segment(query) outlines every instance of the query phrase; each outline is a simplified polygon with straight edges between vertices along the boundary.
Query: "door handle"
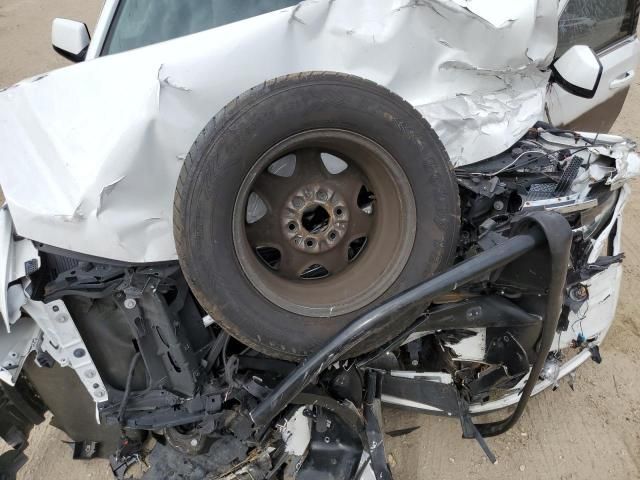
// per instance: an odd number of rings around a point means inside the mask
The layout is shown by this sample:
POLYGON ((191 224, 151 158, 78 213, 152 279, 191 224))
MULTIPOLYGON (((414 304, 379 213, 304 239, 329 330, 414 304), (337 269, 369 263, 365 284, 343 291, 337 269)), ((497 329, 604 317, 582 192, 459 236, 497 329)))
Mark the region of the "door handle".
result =
POLYGON ((626 86, 630 84, 635 75, 635 70, 630 70, 619 76, 610 83, 610 89, 617 89, 626 86))

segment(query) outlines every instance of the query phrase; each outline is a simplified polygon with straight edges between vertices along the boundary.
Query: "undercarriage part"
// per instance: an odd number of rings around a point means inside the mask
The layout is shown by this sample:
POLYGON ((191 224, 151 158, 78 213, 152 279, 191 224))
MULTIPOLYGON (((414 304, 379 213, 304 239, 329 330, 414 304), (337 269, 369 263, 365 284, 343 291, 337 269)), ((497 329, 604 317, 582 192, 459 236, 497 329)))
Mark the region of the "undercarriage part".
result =
POLYGON ((47 353, 63 367, 70 366, 76 373, 88 392, 96 403, 108 401, 108 392, 99 372, 66 306, 63 300, 55 300, 47 304, 31 301, 26 303, 23 308, 29 314, 42 330, 42 340, 37 351, 47 353))
POLYGON ((431 279, 416 286, 364 315, 353 322, 323 348, 309 358, 293 372, 252 412, 251 417, 257 425, 266 425, 303 389, 322 371, 348 353, 351 347, 364 339, 394 319, 394 315, 408 307, 415 308, 416 304, 426 307, 431 299, 440 294, 446 293, 467 282, 490 269, 496 269, 523 255, 543 242, 543 236, 532 234, 517 236, 487 252, 476 256, 431 279))
MULTIPOLYGON (((219 325, 245 344, 272 357, 299 361, 318 349, 361 313, 453 263, 459 222, 457 186, 443 146, 419 112, 386 89, 356 77, 330 72, 310 72, 267 81, 235 99, 208 124, 192 147, 181 172, 174 203, 174 236, 181 265, 198 301, 219 325)), ((384 330, 378 330, 357 348, 365 352, 402 330, 412 319, 410 314, 384 330)))
POLYGON ((0 480, 15 480, 17 477, 18 471, 27 463, 28 459, 22 450, 10 450, 0 455, 0 480))
POLYGON ((316 414, 311 426, 310 436, 307 451, 300 457, 294 456, 298 465, 292 465, 293 468, 285 469, 284 479, 289 480, 313 480, 323 478, 330 478, 338 480, 349 480, 354 479, 362 458, 363 444, 358 434, 351 425, 331 411, 320 408, 314 408, 320 415, 316 414))
MULTIPOLYGON (((62 367, 56 363, 51 368, 39 367, 32 360, 33 356, 25 363, 24 375, 33 384, 38 396, 46 407, 53 415, 51 424, 64 431, 73 442, 96 442, 96 456, 107 459, 118 447, 121 431, 118 425, 106 425, 103 421, 100 425, 96 421, 96 404, 76 374, 72 369, 62 367)), ((133 431, 129 433, 133 438, 140 435, 133 431)))
MULTIPOLYGON (((533 227, 526 233, 521 233, 487 251, 470 258, 447 271, 401 294, 357 319, 289 375, 251 413, 252 420, 259 426, 266 425, 301 391, 318 375, 332 364, 352 351, 353 347, 377 330, 382 329, 400 313, 411 307, 422 305, 424 309, 431 300, 437 296, 451 291, 487 272, 495 270, 508 264, 546 242, 544 237, 548 235, 547 242, 552 248, 554 280, 548 296, 546 316, 544 322, 544 343, 541 357, 543 363, 548 350, 549 325, 553 324, 552 332, 554 334, 560 311, 554 312, 558 302, 562 303, 562 295, 568 260, 568 249, 571 243, 571 230, 562 216, 551 212, 536 212, 526 218, 535 218, 544 228, 533 227)), ((531 383, 536 381, 539 370, 537 361, 535 365, 538 370, 527 384, 532 388, 531 383)), ((523 409, 529 397, 523 394, 521 404, 523 409)), ((489 427, 489 431, 498 430, 503 427, 489 427)), ((518 416, 522 413, 519 407, 518 416)), ((474 321, 469 321, 471 327, 474 321)))
MULTIPOLYGON (((146 461, 152 466, 146 473, 145 477, 150 479, 162 479, 175 477, 180 478, 224 478, 224 474, 229 471, 229 466, 237 464, 248 459, 252 459, 249 447, 238 439, 230 435, 225 435, 212 443, 209 449, 197 455, 185 456, 183 452, 175 449, 168 445, 157 444, 146 461)), ((255 470, 253 478, 264 478, 264 475, 260 475, 255 470)), ((269 470, 269 463, 264 470, 260 468, 263 472, 269 470)), ((238 478, 249 480, 252 476, 238 478)))
POLYGON ((385 354, 394 350, 408 341, 438 330, 446 331, 469 328, 494 328, 505 327, 516 328, 540 325, 542 321, 541 317, 527 312, 517 305, 505 298, 497 295, 477 296, 456 302, 433 305, 413 325, 391 342, 384 345, 367 356, 358 360, 358 366, 362 367, 370 364, 385 354))
POLYGON ((480 424, 476 426, 483 436, 494 436, 502 434, 514 426, 522 415, 534 389, 551 348, 556 331, 564 299, 563 292, 569 263, 572 235, 570 228, 565 218, 557 214, 547 214, 545 215, 529 215, 521 224, 517 225, 517 231, 522 231, 522 229, 534 225, 542 230, 546 238, 550 256, 551 277, 549 285, 549 291, 540 342, 538 348, 537 357, 530 372, 528 380, 521 394, 521 398, 514 412, 504 420, 484 424, 480 424))
POLYGON ((384 447, 384 441, 382 425, 381 392, 380 378, 377 372, 373 371, 366 371, 366 385, 364 407, 365 426, 368 443, 367 445, 370 458, 371 466, 377 479, 382 480, 391 480, 392 476, 387 463, 387 459, 384 447))
MULTIPOLYGON (((92 299, 75 295, 64 296, 65 303, 74 320, 79 331, 105 383, 115 390, 124 391, 126 383, 128 370, 131 360, 137 351, 134 341, 135 337, 124 314, 111 297, 92 299)), ((147 385, 146 370, 140 365, 135 369, 132 385, 133 390, 143 390, 147 385)))
POLYGON ((430 414, 457 418, 460 414, 458 401, 459 395, 458 389, 449 378, 448 382, 429 376, 416 374, 412 376, 392 372, 383 374, 382 379, 382 401, 401 407, 423 409, 420 405, 424 405, 424 401, 428 398, 430 414))
POLYGON ((469 406, 465 399, 458 396, 459 414, 463 436, 463 438, 472 439, 476 440, 491 463, 496 465, 497 459, 487 444, 477 425, 473 422, 469 413, 469 406))
POLYGON ((15 386, 10 386, 0 381, 0 437, 11 449, 0 455, 0 479, 13 479, 18 470, 28 461, 23 451, 27 448, 29 434, 33 426, 41 423, 44 419, 45 407, 36 395, 26 377, 21 376, 15 386))
MULTIPOLYGON (((136 297, 126 295, 124 291, 116 293, 115 299, 123 314, 127 317, 138 344, 149 379, 149 388, 162 386, 171 392, 189 397, 195 393, 201 381, 203 370, 199 362, 202 352, 194 351, 186 336, 185 329, 168 307, 163 297, 156 292, 159 282, 150 278, 145 291, 136 297), (190 372, 190 375, 182 375, 183 371, 190 372)), ((204 326, 200 324, 204 333, 204 326)))
MULTIPOLYGON (((564 191, 586 176, 570 148, 566 153, 517 155, 501 160, 502 164, 460 179, 466 234, 459 245, 457 266, 387 301, 347 327, 304 365, 264 356, 220 330, 216 322, 194 300, 176 263, 152 266, 102 265, 83 260, 58 262, 54 281, 33 283, 34 300, 43 299, 51 305, 64 301, 109 393, 109 399, 99 405, 100 427, 89 420, 95 406, 85 392, 63 409, 46 384, 63 371, 45 349, 38 354, 38 365, 53 367, 43 382, 42 369, 25 368, 56 416, 56 423, 71 433, 78 456, 104 455, 105 448, 119 442, 113 465, 119 476, 146 455, 141 442, 149 432, 159 441, 149 478, 180 471, 196 476, 215 475, 225 480, 314 479, 323 476, 349 480, 366 470, 378 478, 391 478, 384 451, 380 402, 459 419, 464 437, 476 439, 492 463, 495 459, 484 438, 502 433, 515 424, 532 394, 552 385, 589 357, 600 362, 596 328, 573 334, 563 343, 582 351, 564 363, 561 348, 548 352, 553 333, 569 331, 569 319, 605 297, 590 278, 621 262, 620 247, 600 249, 596 243, 610 235, 621 195, 604 184, 590 185, 589 194, 564 191), (371 353, 361 356, 360 343, 398 321, 411 324, 391 340, 371 353), (472 415, 518 404, 514 413, 501 422, 474 425, 472 415), (526 195, 548 192, 534 201, 526 195), (533 212, 539 206, 554 212, 533 212), (582 173, 574 177, 576 165, 582 173)), ((328 242, 333 220, 303 206, 294 226, 313 232, 319 255, 327 252, 318 242, 328 242)), ((331 206, 316 188, 312 194, 326 209, 331 206)), ((364 179, 367 200, 379 194, 364 179)), ((297 170, 283 161, 277 167, 283 169, 297 170)), ((342 192, 332 198, 347 203, 342 192)), ((40 272, 51 267, 46 258, 40 272)))

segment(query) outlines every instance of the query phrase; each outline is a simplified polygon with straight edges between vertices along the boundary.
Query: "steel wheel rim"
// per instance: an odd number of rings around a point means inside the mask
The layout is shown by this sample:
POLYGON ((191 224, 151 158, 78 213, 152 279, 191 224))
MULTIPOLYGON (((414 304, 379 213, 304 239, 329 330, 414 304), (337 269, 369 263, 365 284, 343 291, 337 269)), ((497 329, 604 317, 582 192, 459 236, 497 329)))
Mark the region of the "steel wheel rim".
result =
POLYGON ((249 282, 268 300, 287 311, 309 317, 328 317, 346 314, 362 308, 384 294, 397 279, 404 268, 412 251, 416 232, 416 207, 410 183, 397 161, 377 143, 359 134, 338 129, 321 129, 292 135, 267 151, 250 170, 240 187, 234 207, 232 233, 237 259, 249 282), (340 170, 336 167, 340 160, 347 166, 340 170), (375 197, 367 203, 367 192, 375 197), (326 270, 318 275, 318 265, 326 270), (272 249, 270 258, 264 249, 272 249), (305 277, 311 268, 313 275, 305 277))

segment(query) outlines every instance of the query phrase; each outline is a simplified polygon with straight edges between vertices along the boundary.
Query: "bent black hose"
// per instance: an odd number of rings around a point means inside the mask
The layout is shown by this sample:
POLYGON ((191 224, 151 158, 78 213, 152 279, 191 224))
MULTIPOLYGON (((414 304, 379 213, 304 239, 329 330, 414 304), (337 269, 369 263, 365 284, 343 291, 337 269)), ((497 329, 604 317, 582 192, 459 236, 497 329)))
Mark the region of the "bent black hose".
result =
POLYGON ((515 425, 522 415, 534 389, 553 343, 563 303, 563 291, 566 280, 572 240, 572 233, 571 228, 565 218, 560 215, 549 212, 537 212, 524 219, 518 227, 526 226, 533 223, 543 230, 545 234, 550 254, 551 276, 546 307, 537 358, 530 372, 528 380, 522 392, 521 397, 515 410, 510 416, 503 420, 484 424, 475 424, 483 437, 497 436, 505 432, 515 425))
POLYGON ((423 310, 437 296, 451 291, 485 273, 506 265, 544 243, 544 237, 538 229, 515 237, 467 260, 436 276, 396 296, 359 317, 346 327, 317 352, 309 357, 282 381, 249 415, 257 427, 261 427, 267 424, 299 393, 319 374, 340 358, 344 357, 352 347, 366 339, 372 334, 387 327, 395 318, 409 307, 414 309, 419 305, 423 310))
POLYGON ((121 402, 118 414, 118 419, 122 427, 126 426, 125 425, 125 420, 124 415, 131 391, 131 387, 133 376, 134 371, 141 356, 141 352, 136 352, 132 359, 130 363, 125 389, 121 402))
POLYGON ((322 372, 337 360, 346 355, 353 346, 361 342, 379 329, 384 328, 399 314, 408 307, 422 304, 426 308, 429 302, 438 295, 449 292, 487 272, 495 270, 508 264, 547 242, 551 255, 552 280, 550 287, 538 357, 533 367, 517 408, 513 415, 504 421, 478 426, 483 435, 492 436, 508 430, 521 416, 549 352, 562 306, 562 289, 566 279, 572 235, 568 222, 559 213, 542 211, 530 213, 514 229, 515 236, 487 251, 477 255, 426 281, 398 295, 354 320, 323 347, 295 369, 249 414, 256 427, 262 427, 272 420, 287 404, 322 372), (522 233, 525 228, 531 229, 526 233, 522 233))
POLYGON ((211 372, 214 366, 216 361, 220 355, 230 336, 225 332, 221 331, 217 338, 214 341, 212 347, 207 355, 207 364, 205 370, 208 375, 211 372))

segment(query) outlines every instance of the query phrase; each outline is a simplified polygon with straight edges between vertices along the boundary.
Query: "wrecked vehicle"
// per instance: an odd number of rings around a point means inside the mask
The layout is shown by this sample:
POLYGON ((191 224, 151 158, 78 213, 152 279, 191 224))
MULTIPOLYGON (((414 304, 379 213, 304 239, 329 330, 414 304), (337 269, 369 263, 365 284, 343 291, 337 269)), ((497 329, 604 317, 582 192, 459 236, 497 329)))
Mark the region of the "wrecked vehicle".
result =
POLYGON ((496 458, 483 439, 506 432, 518 421, 532 395, 557 384, 589 359, 601 362, 599 347, 613 321, 622 274, 621 215, 640 162, 632 141, 607 133, 622 105, 638 63, 637 1, 534 0, 482 2, 467 0, 169 1, 107 0, 92 40, 83 24, 61 19, 54 21, 54 49, 80 64, 23 81, 0 93, 0 180, 7 204, 0 211, 2 258, 0 361, 0 435, 15 449, 0 458, 5 473, 20 468, 31 428, 48 412, 73 441, 75 458, 110 457, 115 476, 125 479, 131 466, 144 462, 147 478, 294 479, 391 479, 384 448, 383 403, 459 419, 464 438, 475 439, 492 461, 496 458), (508 408, 501 421, 482 423, 473 416, 508 408))

